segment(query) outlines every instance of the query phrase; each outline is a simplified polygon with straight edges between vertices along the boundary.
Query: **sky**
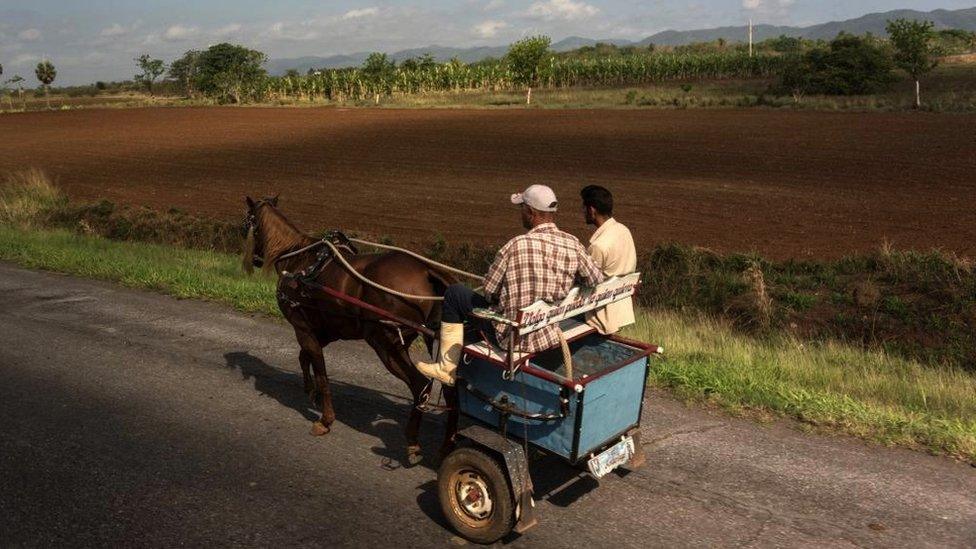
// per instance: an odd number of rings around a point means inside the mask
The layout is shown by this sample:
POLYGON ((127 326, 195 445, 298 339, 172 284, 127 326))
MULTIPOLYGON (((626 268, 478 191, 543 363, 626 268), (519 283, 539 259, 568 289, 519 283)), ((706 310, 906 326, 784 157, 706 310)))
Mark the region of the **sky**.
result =
POLYGON ((0 0, 0 63, 4 70, 1 81, 18 73, 35 86, 34 68, 40 59, 50 59, 59 70, 55 85, 73 85, 131 78, 137 72, 132 58, 145 53, 169 62, 187 51, 222 42, 240 43, 264 52, 274 59, 311 55, 322 56, 363 51, 393 51, 436 44, 446 46, 504 45, 527 35, 547 34, 557 41, 568 36, 639 39, 666 29, 687 30, 744 24, 751 18, 760 23, 804 26, 823 22, 853 18, 869 13, 904 8, 921 10, 972 8, 974 0, 455 0, 399 1, 224 0, 0 0))

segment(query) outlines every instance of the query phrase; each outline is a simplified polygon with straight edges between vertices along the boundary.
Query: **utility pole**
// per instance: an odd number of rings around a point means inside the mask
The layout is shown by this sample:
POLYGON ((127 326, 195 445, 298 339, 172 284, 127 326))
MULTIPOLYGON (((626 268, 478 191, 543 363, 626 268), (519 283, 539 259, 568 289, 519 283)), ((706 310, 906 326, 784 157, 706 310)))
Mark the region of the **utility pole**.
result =
POLYGON ((750 17, 749 28, 749 57, 753 57, 753 41, 754 36, 753 25, 753 21, 750 17))

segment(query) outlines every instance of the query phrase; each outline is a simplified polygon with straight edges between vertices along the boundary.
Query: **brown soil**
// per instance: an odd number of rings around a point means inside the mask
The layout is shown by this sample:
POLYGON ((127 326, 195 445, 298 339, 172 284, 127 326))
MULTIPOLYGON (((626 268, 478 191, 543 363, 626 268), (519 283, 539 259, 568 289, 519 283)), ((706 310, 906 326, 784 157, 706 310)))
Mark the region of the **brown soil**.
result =
POLYGON ((159 208, 176 207, 194 213, 234 219, 243 211, 243 197, 281 193, 283 210, 308 230, 335 227, 416 242, 437 233, 452 241, 498 242, 522 230, 508 195, 534 182, 552 185, 564 204, 559 224, 581 236, 586 234, 579 211, 577 190, 591 182, 608 186, 618 199, 617 217, 632 228, 642 249, 670 240, 722 251, 757 251, 771 257, 832 257, 878 247, 885 238, 898 248, 941 248, 976 256, 976 116, 903 113, 838 113, 749 110, 427 110, 220 108, 161 108, 28 113, 0 117, 5 142, 0 151, 0 172, 37 166, 51 174, 76 200, 104 199, 159 208))

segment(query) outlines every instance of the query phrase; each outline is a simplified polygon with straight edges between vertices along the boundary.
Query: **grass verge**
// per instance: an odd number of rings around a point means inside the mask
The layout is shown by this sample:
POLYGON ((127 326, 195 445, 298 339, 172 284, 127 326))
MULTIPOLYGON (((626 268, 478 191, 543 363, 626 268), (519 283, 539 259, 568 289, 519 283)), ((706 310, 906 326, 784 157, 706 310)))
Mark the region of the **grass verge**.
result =
MULTIPOLYGON (((925 449, 976 463, 976 376, 958 369, 928 365, 836 343, 801 343, 784 336, 754 337, 740 334, 724 322, 669 312, 641 310, 639 324, 629 329, 628 335, 664 345, 669 353, 654 368, 650 382, 686 398, 714 403, 733 411, 752 411, 797 419, 805 423, 885 443, 925 449)), ((240 273, 239 258, 229 254, 134 242, 118 242, 61 230, 37 230, 0 225, 0 258, 27 267, 116 282, 132 287, 155 290, 182 298, 205 299, 229 305, 241 311, 277 316, 272 280, 263 277, 247 278, 240 273)))

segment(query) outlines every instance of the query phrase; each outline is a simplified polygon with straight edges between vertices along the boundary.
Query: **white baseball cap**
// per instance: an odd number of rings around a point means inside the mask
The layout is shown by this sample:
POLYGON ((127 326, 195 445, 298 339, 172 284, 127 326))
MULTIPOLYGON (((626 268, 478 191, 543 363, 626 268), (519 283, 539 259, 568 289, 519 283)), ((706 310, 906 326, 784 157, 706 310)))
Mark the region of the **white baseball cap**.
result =
POLYGON ((558 204, 557 198, 554 192, 550 187, 543 185, 532 185, 523 192, 511 195, 511 199, 512 203, 518 205, 525 204, 538 211, 545 212, 557 212, 558 204))

